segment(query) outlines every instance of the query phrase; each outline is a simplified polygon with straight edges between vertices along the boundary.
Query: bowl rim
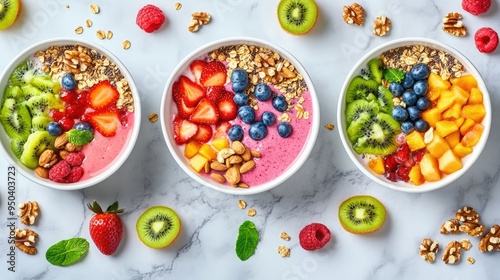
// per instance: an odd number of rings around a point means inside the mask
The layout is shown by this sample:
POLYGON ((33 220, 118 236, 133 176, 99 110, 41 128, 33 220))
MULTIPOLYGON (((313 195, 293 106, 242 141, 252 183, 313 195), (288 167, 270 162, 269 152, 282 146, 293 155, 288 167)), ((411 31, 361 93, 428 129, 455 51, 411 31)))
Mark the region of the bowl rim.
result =
POLYGON ((171 154, 179 166, 192 178, 202 185, 227 194, 238 195, 248 195, 257 194, 271 189, 281 184, 298 171, 308 158, 315 144, 319 132, 320 116, 320 110, 316 92, 312 80, 303 65, 289 52, 276 44, 260 39, 252 37, 241 36, 239 37, 229 37, 217 40, 201 45, 184 57, 175 67, 167 81, 164 89, 162 93, 162 97, 160 113, 160 117, 163 135, 165 141, 171 154), (167 122, 170 123, 170 107, 171 97, 168 93, 172 84, 189 64, 193 60, 209 51, 228 44, 235 45, 239 44, 258 45, 264 46, 277 52, 291 62, 303 77, 309 89, 314 114, 311 125, 311 129, 302 151, 292 164, 277 178, 256 187, 252 187, 247 189, 241 188, 234 188, 226 186, 210 181, 195 173, 183 160, 178 154, 171 140, 172 139, 171 130, 167 128, 167 122))
POLYGON ((361 57, 351 69, 344 82, 340 94, 337 110, 337 122, 342 143, 347 154, 357 167, 361 171, 372 180, 381 185, 390 189, 410 193, 421 193, 436 190, 449 185, 467 172, 481 154, 487 142, 491 127, 491 100, 484 80, 479 72, 470 60, 457 50, 449 45, 433 39, 418 37, 407 37, 389 41, 378 46, 371 50, 361 57), (367 166, 363 165, 359 156, 353 151, 352 146, 346 136, 346 129, 344 125, 345 96, 345 92, 350 81, 366 63, 371 58, 380 56, 380 54, 389 49, 404 46, 411 45, 416 44, 432 47, 440 50, 444 50, 460 61, 466 69, 467 73, 474 75, 481 90, 483 94, 483 103, 487 112, 485 117, 482 122, 484 126, 484 130, 480 140, 474 147, 474 152, 466 157, 469 157, 461 169, 435 182, 426 182, 420 186, 416 186, 409 183, 399 182, 390 182, 381 178, 381 175, 372 173, 367 166))
MULTIPOLYGON (((128 158, 136 143, 140 131, 141 113, 141 104, 136 85, 130 73, 123 63, 110 51, 104 47, 95 43, 83 39, 79 39, 68 37, 56 37, 36 42, 25 48, 9 62, 0 75, 0 89, 7 85, 7 80, 12 70, 16 66, 23 60, 33 55, 36 51, 44 49, 51 46, 74 45, 79 45, 93 49, 105 55, 108 59, 116 64, 127 81, 134 99, 134 127, 129 139, 129 143, 124 147, 118 157, 114 158, 114 163, 105 170, 99 174, 86 180, 73 183, 60 183, 41 178, 35 175, 34 171, 22 165, 4 145, 0 145, 0 151, 4 157, 11 165, 15 166, 17 171, 26 178, 42 186, 58 190, 77 190, 87 188, 95 185, 108 178, 118 170, 128 158)), ((1 98, 4 93, 0 93, 1 98)))

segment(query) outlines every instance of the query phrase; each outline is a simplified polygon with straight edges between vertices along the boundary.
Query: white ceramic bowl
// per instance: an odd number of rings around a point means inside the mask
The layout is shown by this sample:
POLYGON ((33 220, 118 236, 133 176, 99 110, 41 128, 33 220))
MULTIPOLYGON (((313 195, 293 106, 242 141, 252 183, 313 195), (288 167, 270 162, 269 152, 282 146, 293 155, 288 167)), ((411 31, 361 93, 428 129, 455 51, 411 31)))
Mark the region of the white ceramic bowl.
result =
POLYGON ((436 190, 449 184, 461 177, 474 163, 480 155, 487 141, 491 125, 491 103, 486 86, 480 74, 470 61, 463 55, 455 49, 440 42, 434 40, 423 38, 402 38, 385 43, 372 50, 360 59, 352 69, 348 75, 343 85, 340 95, 337 114, 338 124, 341 140, 346 151, 353 162, 364 174, 377 183, 394 190, 406 192, 412 192, 416 193, 436 190), (463 166, 460 170, 448 175, 444 175, 441 180, 433 182, 426 182, 418 186, 400 181, 394 182, 388 180, 382 175, 377 174, 367 166, 367 160, 363 158, 354 151, 346 133, 345 115, 346 103, 346 90, 352 78, 360 74, 360 71, 367 68, 367 62, 371 59, 379 56, 387 50, 409 45, 422 45, 427 46, 449 53, 464 65, 466 72, 473 75, 476 79, 479 87, 483 94, 486 115, 482 122, 484 126, 484 130, 479 142, 473 148, 473 152, 462 159, 463 166))
POLYGON ((4 90, 8 83, 10 75, 17 65, 28 58, 33 56, 37 51, 46 49, 51 46, 79 45, 93 49, 104 55, 117 65, 126 80, 127 80, 133 96, 135 109, 134 116, 134 125, 129 133, 127 142, 117 156, 111 162, 106 165, 106 169, 101 172, 96 172, 96 175, 79 181, 74 183, 57 183, 48 179, 44 179, 35 174, 34 170, 28 168, 21 163, 11 150, 10 145, 10 139, 6 134, 3 128, 0 129, 0 140, 1 142, 0 149, 2 153, 11 165, 15 166, 18 172, 30 180, 38 184, 51 188, 61 190, 74 190, 86 188, 94 185, 104 180, 113 174, 125 162, 132 150, 136 142, 140 130, 141 108, 137 89, 130 74, 122 63, 111 52, 100 46, 90 42, 78 39, 70 38, 55 38, 36 43, 22 51, 18 56, 13 59, 3 71, 0 82, 0 100, 3 95, 4 90))
MULTIPOLYGON (((231 194, 246 195, 259 193, 270 189, 282 183, 296 172, 307 159, 315 143, 319 128, 319 107, 315 91, 312 82, 303 66, 289 53, 277 45, 258 39, 243 37, 245 38, 228 38, 212 42, 200 47, 195 50, 181 61, 174 70, 169 78, 164 91, 161 106, 161 117, 162 129, 165 140, 172 155, 176 161, 185 172, 202 185, 207 186, 215 190, 231 194), (305 138, 305 142, 297 156, 289 165, 285 170, 273 178, 261 184, 252 186, 251 182, 245 182, 246 173, 242 175, 242 181, 249 184, 251 188, 238 188, 232 187, 227 184, 221 184, 216 182, 208 176, 197 172, 189 166, 189 161, 184 155, 184 147, 177 145, 174 139, 172 124, 173 117, 176 113, 177 109, 172 100, 172 84, 178 80, 183 71, 188 68, 191 62, 212 51, 224 46, 241 44, 252 45, 269 49, 280 54, 281 57, 291 62, 302 76, 309 90, 310 94, 309 102, 311 114, 309 130, 305 138)), ((261 160, 272 155, 263 154, 261 160)), ((257 172, 259 163, 257 159, 257 165, 253 172, 257 172)), ((282 147, 276 153, 283 152, 282 147)), ((261 142, 265 145, 266 137, 261 142)), ((260 116, 261 112, 257 111, 256 115, 260 116)), ((247 133, 245 130, 245 137, 249 138, 247 133)), ((294 109, 292 118, 296 115, 294 109)), ((258 172, 266 172, 266 170, 262 170, 258 172)), ((268 130, 277 129, 275 127, 268 130)))

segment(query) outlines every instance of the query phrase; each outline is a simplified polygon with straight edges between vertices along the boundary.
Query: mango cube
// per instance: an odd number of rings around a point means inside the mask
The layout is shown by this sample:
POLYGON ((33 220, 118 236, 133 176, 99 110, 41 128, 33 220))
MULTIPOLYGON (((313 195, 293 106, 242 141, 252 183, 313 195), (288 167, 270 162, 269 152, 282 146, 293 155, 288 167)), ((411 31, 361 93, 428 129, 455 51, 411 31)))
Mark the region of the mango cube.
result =
POLYGON ((462 105, 458 103, 455 103, 448 109, 443 112, 442 117, 444 119, 453 120, 457 119, 461 117, 462 105))
POLYGON ((462 158, 466 156, 471 153, 472 153, 473 149, 470 147, 466 147, 464 146, 460 143, 458 143, 452 150, 456 155, 462 158))
POLYGON ((469 93, 460 87, 455 85, 454 84, 451 88, 455 96, 455 103, 457 103, 463 105, 467 103, 469 97, 469 93))
POLYGON ((422 184, 425 182, 425 178, 423 176, 421 172, 420 165, 417 164, 412 167, 408 175, 410 180, 413 184, 417 186, 422 184))
POLYGON ((444 173, 446 174, 450 174, 456 171, 457 171, 463 167, 463 165, 460 157, 459 157, 451 150, 447 150, 438 160, 439 169, 444 173))
POLYGON ((201 143, 197 141, 189 141, 185 146, 184 153, 185 157, 189 159, 191 158, 198 153, 200 146, 201 148, 201 143))
POLYGON ((479 141, 484 130, 484 126, 480 124, 475 124, 472 128, 471 130, 470 130, 462 137, 461 142, 463 146, 468 147, 472 147, 476 145, 479 141))
POLYGON ((438 181, 442 178, 441 172, 438 167, 438 162, 436 158, 429 154, 425 154, 422 158, 422 159, 419 165, 420 166, 420 170, 423 176, 426 180, 430 182, 438 181))
POLYGON ((461 127, 465 120, 465 118, 461 117, 460 117, 456 119, 455 122, 457 125, 457 126, 461 127))
POLYGON ((435 127, 437 122, 441 120, 442 118, 441 112, 436 108, 431 108, 427 110, 422 112, 422 114, 421 118, 429 123, 430 127, 435 127))
POLYGON ((222 138, 218 138, 211 141, 213 142, 211 143, 213 147, 220 151, 221 150, 224 148, 229 148, 229 140, 227 138, 223 137, 222 138))
POLYGON ((427 144, 427 149, 431 155, 435 158, 438 158, 442 156, 446 151, 451 149, 450 148, 448 142, 442 137, 437 133, 434 133, 433 138, 430 143, 427 144))
POLYGON ((441 93, 442 90, 428 90, 427 95, 427 96, 431 101, 435 101, 436 100, 440 97, 441 93))
POLYGON ((456 78, 450 78, 450 81, 452 85, 454 85, 458 86, 464 90, 468 92, 473 88, 478 86, 477 81, 473 75, 463 75, 463 76, 456 78))
POLYGON ((428 78, 429 90, 444 90, 448 89, 451 85, 449 81, 443 80, 439 75, 432 72, 431 72, 428 78))
POLYGON ((209 160, 215 160, 217 157, 217 151, 213 149, 210 145, 205 143, 205 144, 202 145, 199 150, 199 154, 203 156, 209 160))
POLYGON ((447 90, 449 91, 445 91, 441 92, 441 94, 438 100, 437 99, 436 107, 441 114, 443 112, 452 106, 455 102, 456 97, 454 92, 447 90))
POLYGON ((463 136, 464 135, 477 123, 473 120, 468 118, 466 118, 464 122, 460 127, 460 132, 463 136))
POLYGON ((208 162, 208 159, 203 156, 199 154, 197 154, 191 158, 189 162, 189 164, 195 171, 199 173, 205 166, 208 162))
POLYGON ((426 147, 426 145, 424 141, 423 135, 419 132, 415 130, 407 135, 406 136, 406 141, 411 151, 413 151, 421 149, 425 147, 426 147))
POLYGON ((483 95, 481 91, 477 88, 473 88, 470 90, 468 104, 482 104, 483 102, 483 95))
POLYGON ((442 120, 437 122, 435 127, 436 131, 440 136, 445 137, 450 134, 454 132, 459 130, 459 128, 455 122, 453 121, 446 120, 442 120))
POLYGON ((466 105, 462 107, 462 116, 465 117, 470 118, 476 122, 479 123, 481 122, 486 114, 485 108, 483 104, 469 104, 471 105, 466 105))
POLYGON ((381 156, 377 156, 376 158, 372 159, 367 163, 370 168, 376 173, 381 175, 385 174, 385 167, 383 159, 381 156))
POLYGON ((448 143, 450 147, 451 148, 453 149, 461 140, 461 135, 459 131, 458 130, 454 132, 449 134, 449 135, 445 137, 445 139, 448 143))

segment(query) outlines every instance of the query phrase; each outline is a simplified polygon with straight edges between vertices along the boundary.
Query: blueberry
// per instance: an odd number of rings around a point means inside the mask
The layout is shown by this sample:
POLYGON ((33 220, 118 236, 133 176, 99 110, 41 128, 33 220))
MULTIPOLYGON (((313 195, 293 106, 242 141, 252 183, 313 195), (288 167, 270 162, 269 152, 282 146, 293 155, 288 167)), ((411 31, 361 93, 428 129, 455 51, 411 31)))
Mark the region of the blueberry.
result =
POLYGON ((393 95, 394 97, 398 97, 402 95, 404 91, 404 88, 402 84, 401 83, 392 82, 389 86, 389 90, 393 95))
POLYGON ((279 122, 277 129, 278 129, 278 133, 282 138, 286 138, 290 136, 292 132, 292 127, 289 122, 281 122, 280 124, 279 122))
POLYGON ((77 84, 72 73, 68 73, 64 75, 61 80, 62 87, 67 90, 72 90, 76 89, 77 85, 77 84))
POLYGON ((238 93, 242 93, 246 90, 247 86, 246 84, 240 83, 232 83, 232 88, 233 92, 238 93))
POLYGON ((231 74, 230 79, 232 83, 239 83, 243 84, 247 86, 248 84, 248 75, 246 71, 240 68, 237 68, 233 70, 231 74))
POLYGON ((428 78, 430 74, 430 70, 428 66, 423 63, 417 63, 417 64, 413 66, 410 72, 414 79, 419 80, 423 80, 428 78))
POLYGON ((272 104, 275 109, 281 112, 287 111, 286 110, 288 105, 286 101, 284 96, 283 95, 279 95, 275 97, 274 97, 272 101, 272 104))
POLYGON ((90 123, 86 122, 79 122, 77 123, 72 127, 78 130, 88 130, 93 132, 93 128, 90 123))
POLYGON ((276 117, 274 113, 267 111, 263 113, 261 118, 263 123, 267 126, 270 126, 274 124, 276 120, 276 117))
POLYGON ((414 126, 413 122, 409 121, 403 121, 405 122, 401 123, 401 130, 406 134, 408 134, 414 130, 414 126))
POLYGON ((423 120, 424 119, 420 119, 416 121, 415 122, 415 129, 420 132, 426 132, 430 127, 430 126, 427 121, 423 120))
POLYGON ((410 119, 415 122, 421 118, 422 111, 415 106, 411 106, 407 107, 408 114, 410 119))
POLYGON ((397 106, 395 106, 392 111, 392 115, 395 121, 402 122, 404 121, 408 118, 408 114, 407 110, 403 107, 399 105, 397 106))
POLYGON ((427 110, 430 107, 431 103, 430 99, 428 97, 424 96, 418 99, 416 104, 417 108, 423 111, 427 110))
POLYGON ((246 105, 242 106, 238 109, 238 116, 241 120, 243 122, 247 124, 250 124, 254 122, 255 118, 255 111, 250 106, 246 105))
POLYGON ((404 92, 402 96, 402 101, 408 106, 412 106, 416 104, 418 97, 414 91, 412 90, 408 90, 404 92))
POLYGON ((403 86, 405 89, 412 88, 413 85, 415 81, 411 74, 409 73, 405 73, 405 76, 403 82, 403 86))
POLYGON ((268 130, 267 132, 267 127, 264 123, 260 122, 256 122, 252 124, 251 125, 249 129, 249 135, 252 139, 257 141, 261 140, 265 137, 267 136, 268 130))
POLYGON ((247 104, 248 104, 248 102, 249 98, 247 94, 239 92, 237 92, 233 97, 234 102, 239 106, 243 106, 247 104))
POLYGON ((413 86, 413 89, 417 95, 421 96, 425 96, 427 93, 428 88, 428 84, 427 80, 419 80, 415 82, 413 86))
POLYGON ((50 122, 47 126, 47 130, 50 135, 54 136, 58 136, 62 134, 62 128, 60 124, 56 122, 50 122))
POLYGON ((228 137, 229 137, 231 141, 241 141, 243 138, 244 133, 243 128, 239 125, 233 125, 228 131, 228 137))
POLYGON ((254 90, 254 94, 257 99, 261 101, 266 101, 270 99, 271 95, 271 91, 269 87, 265 84, 260 84, 256 85, 254 90))

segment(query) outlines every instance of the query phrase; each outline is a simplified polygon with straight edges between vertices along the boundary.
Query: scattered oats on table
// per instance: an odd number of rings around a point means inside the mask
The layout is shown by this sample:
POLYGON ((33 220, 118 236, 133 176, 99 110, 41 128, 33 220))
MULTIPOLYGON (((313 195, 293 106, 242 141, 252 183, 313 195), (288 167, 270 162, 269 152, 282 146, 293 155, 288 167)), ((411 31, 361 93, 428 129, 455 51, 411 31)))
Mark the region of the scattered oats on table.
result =
POLYGON ((239 200, 238 203, 238 207, 239 205, 240 209, 245 209, 247 205, 245 201, 243 200, 239 200))
POLYGON ((327 130, 334 130, 334 124, 330 123, 329 123, 324 126, 327 130))
POLYGON ((281 231, 280 238, 286 241, 290 241, 291 239, 291 238, 284 230, 282 233, 281 231))
POLYGON ((158 119, 158 115, 155 113, 151 113, 148 117, 148 118, 151 123, 155 123, 158 119))
POLYGON ((124 42, 123 40, 122 47, 123 49, 128 50, 131 46, 131 42, 129 40, 125 40, 124 42))
POLYGON ((91 4, 90 7, 90 11, 94 14, 98 14, 100 11, 100 7, 96 4, 91 4))
POLYGON ((284 257, 289 257, 290 255, 290 249, 287 247, 283 245, 279 245, 281 246, 278 246, 278 252, 281 257, 286 258, 284 257))
POLYGON ((252 208, 247 211, 248 216, 252 217, 256 215, 256 210, 252 208))

